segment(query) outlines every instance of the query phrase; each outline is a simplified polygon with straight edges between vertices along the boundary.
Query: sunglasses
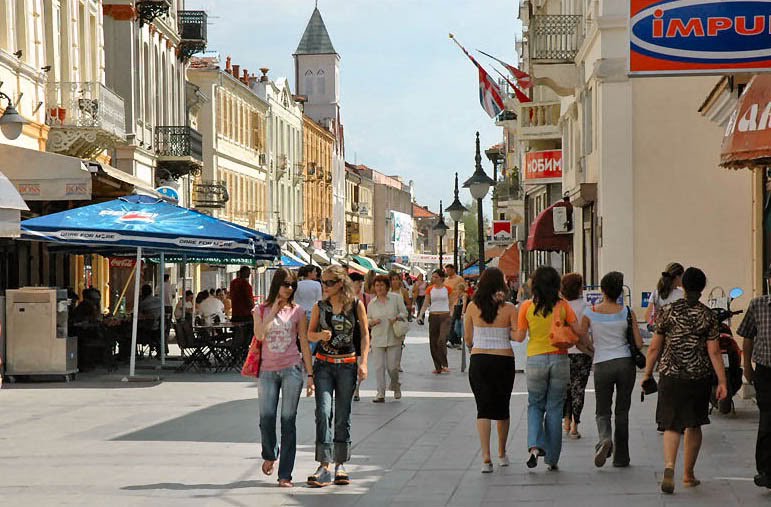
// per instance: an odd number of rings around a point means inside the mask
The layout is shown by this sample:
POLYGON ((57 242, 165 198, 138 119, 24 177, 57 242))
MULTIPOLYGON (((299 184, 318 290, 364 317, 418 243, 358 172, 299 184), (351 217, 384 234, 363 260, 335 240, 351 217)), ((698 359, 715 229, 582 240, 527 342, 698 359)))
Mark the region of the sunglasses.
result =
POLYGON ((323 280, 322 282, 324 285, 328 287, 332 287, 341 281, 339 279, 335 279, 333 280, 323 280))
POLYGON ((290 288, 295 289, 296 287, 296 283, 292 282, 284 282, 280 285, 285 288, 290 288))

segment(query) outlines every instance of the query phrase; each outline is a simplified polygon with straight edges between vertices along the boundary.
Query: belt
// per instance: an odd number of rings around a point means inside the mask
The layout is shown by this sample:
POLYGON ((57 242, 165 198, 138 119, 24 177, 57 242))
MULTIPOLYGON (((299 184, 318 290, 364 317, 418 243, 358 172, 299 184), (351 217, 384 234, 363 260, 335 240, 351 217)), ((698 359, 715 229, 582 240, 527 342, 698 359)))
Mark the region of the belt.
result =
POLYGON ((318 353, 315 355, 316 359, 334 364, 349 364, 358 362, 356 356, 345 357, 341 358, 335 358, 331 357, 318 353))

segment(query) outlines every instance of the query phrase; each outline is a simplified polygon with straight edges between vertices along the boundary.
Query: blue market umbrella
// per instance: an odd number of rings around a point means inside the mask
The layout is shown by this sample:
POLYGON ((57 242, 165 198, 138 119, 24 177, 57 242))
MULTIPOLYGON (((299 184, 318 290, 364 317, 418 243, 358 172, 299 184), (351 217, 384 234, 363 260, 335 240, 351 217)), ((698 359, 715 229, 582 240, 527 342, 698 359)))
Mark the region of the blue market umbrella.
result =
POLYGON ((272 236, 240 226, 148 196, 133 195, 110 201, 25 220, 21 224, 22 239, 34 240, 111 249, 118 251, 138 248, 182 254, 249 256, 272 260, 280 254, 279 246, 272 236))

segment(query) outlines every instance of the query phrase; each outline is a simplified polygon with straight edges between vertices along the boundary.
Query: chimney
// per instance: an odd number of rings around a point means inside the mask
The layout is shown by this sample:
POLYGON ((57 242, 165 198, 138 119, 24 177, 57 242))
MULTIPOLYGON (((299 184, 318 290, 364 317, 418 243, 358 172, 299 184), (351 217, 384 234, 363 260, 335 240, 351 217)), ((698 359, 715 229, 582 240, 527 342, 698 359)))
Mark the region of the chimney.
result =
POLYGON ((226 58, 226 63, 225 70, 227 73, 231 73, 231 58, 232 57, 228 56, 226 58))
POLYGON ((247 78, 247 83, 250 88, 255 86, 258 81, 257 75, 253 74, 247 78))
POLYGON ((239 79, 240 75, 240 65, 233 65, 232 68, 232 75, 237 79, 239 79))
POLYGON ((261 71, 262 75, 260 78, 260 82, 268 82, 269 80, 268 76, 269 68, 266 68, 265 67, 258 69, 261 71))

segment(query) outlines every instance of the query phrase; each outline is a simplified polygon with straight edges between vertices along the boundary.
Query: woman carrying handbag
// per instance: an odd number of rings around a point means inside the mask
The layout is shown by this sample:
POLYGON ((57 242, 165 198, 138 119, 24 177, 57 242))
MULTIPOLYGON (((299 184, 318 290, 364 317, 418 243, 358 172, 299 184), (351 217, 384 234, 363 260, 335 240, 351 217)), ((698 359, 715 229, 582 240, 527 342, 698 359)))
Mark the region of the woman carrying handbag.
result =
POLYGON ((279 487, 292 487, 292 472, 294 467, 296 450, 296 422, 297 409, 303 385, 306 384, 306 395, 310 397, 314 388, 310 349, 307 337, 307 320, 303 308, 292 301, 297 284, 293 274, 284 268, 279 268, 274 275, 266 302, 254 309, 254 336, 260 347, 261 355, 258 369, 259 379, 260 425, 263 463, 261 468, 265 475, 272 475, 275 463, 279 459, 278 477, 279 487), (276 435, 276 427, 279 396, 281 392, 281 438, 279 447, 276 435))
POLYGON ((372 402, 381 403, 385 402, 386 380, 386 370, 390 379, 390 387, 394 393, 394 399, 400 399, 402 394, 399 379, 399 366, 403 336, 397 336, 397 331, 402 332, 400 323, 406 324, 407 312, 402 296, 389 290, 390 278, 384 275, 378 275, 374 280, 373 285, 376 297, 369 302, 367 309, 367 313, 369 321, 372 352, 372 363, 377 385, 377 393, 372 402))

